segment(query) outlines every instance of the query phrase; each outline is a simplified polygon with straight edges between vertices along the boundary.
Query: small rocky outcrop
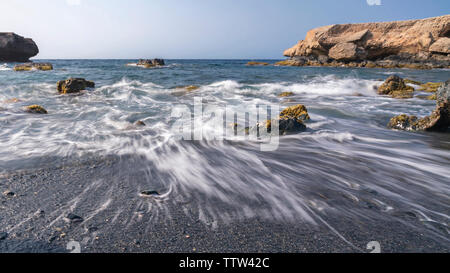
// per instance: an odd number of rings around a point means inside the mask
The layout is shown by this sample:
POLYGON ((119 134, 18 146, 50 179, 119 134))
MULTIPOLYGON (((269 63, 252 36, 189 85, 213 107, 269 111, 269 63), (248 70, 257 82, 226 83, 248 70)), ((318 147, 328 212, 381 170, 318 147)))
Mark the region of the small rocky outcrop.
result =
POLYGON ((39 105, 31 105, 24 108, 27 113, 36 114, 48 114, 47 110, 41 106, 39 105))
POLYGON ((388 128, 401 130, 412 131, 439 131, 443 132, 448 131, 450 124, 450 81, 448 81, 442 85, 436 93, 436 97, 437 105, 436 110, 429 116, 420 119, 415 116, 410 116, 403 114, 395 117, 391 119, 388 125, 388 128))
POLYGON ((275 65, 300 66, 338 66, 380 68, 406 68, 417 69, 446 68, 450 67, 450 14, 439 17, 417 20, 375 23, 351 24, 340 24, 320 27, 309 31, 304 40, 299 41, 297 45, 285 51, 284 55, 290 58, 275 65))
POLYGON ((280 114, 278 120, 269 120, 264 123, 266 124, 259 124, 258 127, 263 127, 270 133, 272 130, 272 126, 274 122, 278 122, 279 131, 280 135, 284 135, 289 134, 300 132, 306 130, 307 127, 304 125, 304 121, 311 119, 306 108, 304 105, 299 104, 299 105, 289 107, 283 110, 280 114))
POLYGON ((88 88, 95 88, 95 83, 91 81, 88 81, 82 78, 71 78, 66 80, 60 81, 58 81, 57 86, 57 90, 62 94, 78 93, 79 92, 87 89, 88 88))
POLYGON ((299 120, 303 122, 303 121, 307 121, 310 120, 310 117, 308 113, 307 109, 304 105, 300 104, 298 105, 292 106, 285 109, 280 113, 280 118, 283 119, 290 119, 290 118, 299 120))
POLYGON ((414 88, 405 84, 404 80, 398 76, 397 75, 393 75, 388 78, 378 89, 378 94, 383 95, 388 95, 394 98, 412 98, 413 96, 414 88))
POLYGON ((14 71, 26 71, 37 70, 46 71, 53 70, 53 65, 49 63, 27 63, 23 64, 19 64, 14 66, 14 71))
POLYGON ((39 53, 39 49, 33 40, 28 38, 23 37, 11 32, 0 32, 0 62, 27 62, 31 57, 35 56, 39 53))
POLYGON ((165 61, 162 59, 140 59, 136 65, 142 67, 147 68, 151 68, 160 66, 164 66, 165 65, 165 61))

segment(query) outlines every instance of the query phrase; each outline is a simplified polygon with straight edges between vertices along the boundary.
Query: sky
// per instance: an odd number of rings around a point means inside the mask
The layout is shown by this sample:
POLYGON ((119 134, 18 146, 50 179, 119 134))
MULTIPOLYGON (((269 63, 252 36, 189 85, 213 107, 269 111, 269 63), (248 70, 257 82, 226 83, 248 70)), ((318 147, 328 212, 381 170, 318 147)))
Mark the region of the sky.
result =
POLYGON ((40 50, 39 59, 125 59, 148 58, 185 59, 281 59, 283 51, 304 38, 308 30, 320 26, 341 23, 375 22, 426 18, 450 14, 450 0, 254 0, 0 0, 0 32, 13 32, 26 37, 33 38, 40 50))

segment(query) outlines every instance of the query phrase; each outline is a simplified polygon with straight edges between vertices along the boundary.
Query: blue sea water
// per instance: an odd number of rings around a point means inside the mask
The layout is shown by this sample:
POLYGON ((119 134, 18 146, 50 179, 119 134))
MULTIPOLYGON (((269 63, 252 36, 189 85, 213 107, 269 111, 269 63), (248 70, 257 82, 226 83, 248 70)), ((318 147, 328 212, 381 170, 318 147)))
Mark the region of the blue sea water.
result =
MULTIPOLYGON (((93 155, 99 156, 137 154, 144 156, 152 165, 153 171, 167 174, 162 182, 174 191, 192 192, 200 191, 235 207, 237 214, 288 217, 298 214, 308 221, 313 221, 311 210, 332 212, 337 208, 332 198, 324 201, 313 194, 323 191, 343 202, 370 202, 382 212, 388 214, 397 211, 414 211, 424 224, 433 223, 440 226, 429 228, 439 237, 448 240, 450 156, 450 138, 449 134, 400 132, 386 129, 386 125, 391 117, 404 113, 410 115, 427 116, 435 109, 435 102, 416 97, 402 100, 376 95, 376 87, 392 74, 423 82, 441 82, 450 79, 450 70, 367 69, 308 67, 246 66, 247 60, 167 60, 164 67, 148 69, 127 65, 137 60, 38 60, 54 64, 54 71, 13 72, 11 64, 0 65, 0 172, 56 165, 65 160, 93 155), (254 141, 238 138, 220 140, 184 141, 177 139, 178 132, 171 129, 175 119, 171 116, 175 105, 185 105, 191 110, 195 98, 200 98, 204 106, 219 110, 229 106, 238 112, 252 112, 256 104, 283 108, 301 103, 307 107, 311 117, 307 132, 281 137, 278 149, 268 152, 261 151, 254 141), (79 95, 59 95, 56 89, 56 82, 70 77, 81 77, 96 82, 96 87, 79 95), (262 199, 271 206, 272 211, 259 211, 238 201, 244 199, 262 199), (48 115, 36 115, 25 113, 23 107, 37 103, 48 109, 48 115), (180 86, 198 85, 199 89, 186 93, 180 86), (295 93, 291 98, 279 98, 278 94, 288 91, 295 93), (140 120, 147 125, 142 128, 133 128, 133 123, 140 120), (243 198, 230 197, 230 190, 243 198), (14 98, 20 100, 14 104, 9 101, 14 98)), ((196 116, 193 121, 208 135, 221 134, 224 123, 196 116)), ((350 209, 340 209, 341 214, 357 214, 350 209)), ((220 213, 210 210, 211 217, 221 217, 220 213)))

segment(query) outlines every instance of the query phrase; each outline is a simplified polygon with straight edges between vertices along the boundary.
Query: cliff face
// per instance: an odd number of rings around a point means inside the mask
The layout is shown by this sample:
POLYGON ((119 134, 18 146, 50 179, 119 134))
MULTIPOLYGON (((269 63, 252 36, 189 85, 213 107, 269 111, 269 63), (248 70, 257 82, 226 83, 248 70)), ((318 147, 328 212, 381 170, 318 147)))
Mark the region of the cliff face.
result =
POLYGON ((447 67, 450 63, 450 14, 433 18, 418 20, 376 23, 350 24, 344 24, 319 27, 308 32, 306 38, 293 47, 285 51, 284 55, 300 63, 304 60, 322 63, 339 62, 343 63, 368 61, 373 62, 384 60, 401 61, 412 63, 416 62, 434 67, 439 66, 447 67))
POLYGON ((28 39, 18 35, 14 33, 0 33, 0 61, 5 62, 26 62, 32 57, 38 54, 39 50, 37 46, 32 39, 28 39))

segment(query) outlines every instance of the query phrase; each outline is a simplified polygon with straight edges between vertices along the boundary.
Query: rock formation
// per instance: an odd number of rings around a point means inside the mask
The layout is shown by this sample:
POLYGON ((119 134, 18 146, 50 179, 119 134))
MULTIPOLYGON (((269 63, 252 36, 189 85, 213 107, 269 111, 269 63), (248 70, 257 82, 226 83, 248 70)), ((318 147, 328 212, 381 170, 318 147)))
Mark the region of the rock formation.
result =
POLYGON ((412 98, 413 96, 414 88, 406 85, 404 80, 398 76, 397 75, 393 75, 388 78, 378 89, 378 94, 383 95, 388 95, 394 98, 412 98))
POLYGON ((292 106, 285 109, 281 112, 278 119, 274 120, 268 120, 263 124, 258 124, 259 128, 263 127, 270 133, 272 130, 272 126, 276 120, 278 123, 279 131, 280 135, 284 135, 303 131, 307 129, 303 122, 310 120, 310 117, 307 110, 305 106, 301 104, 292 106))
POLYGON ((34 69, 36 70, 40 70, 44 71, 53 70, 53 68, 52 64, 48 63, 26 63, 24 64, 15 65, 14 67, 14 71, 30 71, 34 69))
POLYGON ((4 33, 0 32, 0 62, 28 62, 31 57, 35 56, 39 53, 39 49, 32 39, 25 38, 14 33, 4 33))
POLYGON ((429 116, 420 119, 415 116, 410 116, 403 114, 395 117, 391 119, 388 125, 388 128, 401 130, 414 131, 441 131, 443 132, 448 131, 450 124, 450 80, 449 80, 439 88, 436 94, 437 107, 435 111, 429 116))
POLYGON ((306 38, 293 47, 285 51, 284 55, 291 58, 278 63, 278 65, 291 65, 296 66, 311 65, 365 67, 375 67, 394 68, 398 67, 413 68, 450 68, 450 15, 438 17, 418 20, 376 23, 350 24, 342 24, 320 27, 309 31, 306 38))
POLYGON ((162 59, 154 59, 150 60, 144 59, 142 59, 138 61, 137 66, 145 67, 146 68, 150 68, 159 66, 163 66, 165 65, 165 61, 162 59))
POLYGON ((81 91, 85 90, 88 88, 93 88, 95 87, 95 83, 91 81, 88 81, 84 79, 80 78, 69 78, 71 79, 60 81, 58 81, 57 86, 57 90, 62 94, 77 93, 81 91))

